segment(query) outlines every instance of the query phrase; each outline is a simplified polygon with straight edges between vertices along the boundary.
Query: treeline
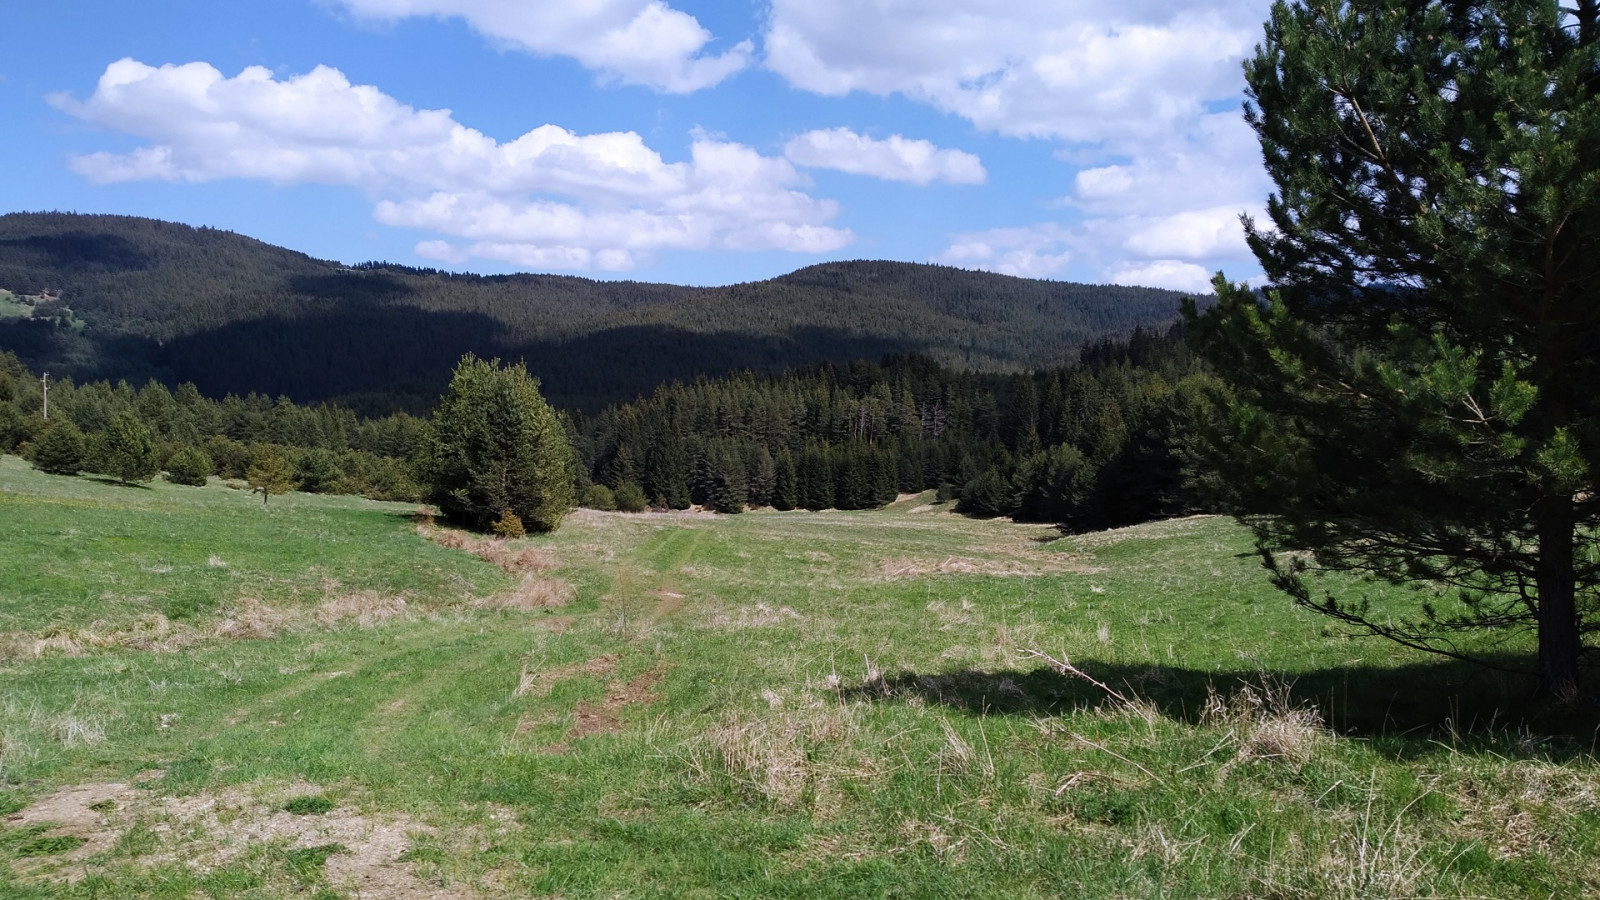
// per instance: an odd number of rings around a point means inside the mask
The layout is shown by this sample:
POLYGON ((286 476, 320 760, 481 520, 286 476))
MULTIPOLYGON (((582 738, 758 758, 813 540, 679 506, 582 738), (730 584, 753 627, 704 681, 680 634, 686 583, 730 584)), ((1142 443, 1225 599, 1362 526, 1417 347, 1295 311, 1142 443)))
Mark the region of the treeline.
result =
MULTIPOLYGON (((572 447, 573 496, 599 509, 687 508, 695 504, 717 511, 876 508, 903 494, 933 489, 963 513, 1061 524, 1076 531, 1108 528, 1181 513, 1198 504, 1182 466, 1195 425, 1196 399, 1216 381, 1198 365, 1175 327, 1160 335, 1137 329, 1129 340, 1083 345, 1076 365, 1011 377, 953 370, 915 354, 890 355, 878 363, 824 364, 777 374, 752 373, 661 386, 648 397, 588 415, 576 410, 560 417, 572 447)), ((417 500, 428 498, 434 464, 431 420, 403 413, 367 419, 334 404, 303 405, 258 394, 209 399, 190 383, 171 391, 156 380, 136 389, 125 382, 51 383, 47 422, 41 380, 11 354, 0 353, 0 452, 20 452, 53 471, 85 470, 119 475, 114 447, 125 440, 129 416, 149 433, 159 467, 191 473, 198 465, 214 476, 243 479, 262 452, 282 457, 301 491, 362 494, 376 499, 417 500), (63 467, 55 459, 74 431, 83 449, 63 467)))
POLYGON ((1193 402, 1210 382, 1174 329, 1158 337, 1138 329, 1130 340, 1085 346, 1078 365, 1011 377, 952 371, 915 355, 889 357, 879 364, 823 365, 773 376, 753 373, 661 387, 651 397, 572 420, 573 439, 584 475, 604 491, 580 485, 580 494, 604 504, 608 498, 634 497, 662 508, 684 508, 696 503, 730 514, 749 507, 862 509, 883 505, 902 493, 935 489, 965 513, 1061 523, 1078 530, 1113 527, 1186 511, 1197 502, 1184 477, 1182 450, 1194 430, 1193 402))
POLYGON ((75 384, 70 378, 48 382, 48 418, 45 383, 13 354, 0 351, 0 452, 21 454, 48 471, 67 473, 85 471, 119 476, 118 446, 131 422, 151 440, 153 467, 194 477, 200 460, 199 483, 209 474, 231 479, 245 479, 252 463, 265 454, 285 460, 291 468, 294 485, 306 492, 355 494, 383 500, 418 500, 425 494, 419 462, 427 455, 429 422, 406 413, 363 419, 348 409, 329 404, 299 405, 284 396, 274 399, 258 394, 209 399, 188 382, 173 390, 154 380, 135 390, 128 382, 75 384))

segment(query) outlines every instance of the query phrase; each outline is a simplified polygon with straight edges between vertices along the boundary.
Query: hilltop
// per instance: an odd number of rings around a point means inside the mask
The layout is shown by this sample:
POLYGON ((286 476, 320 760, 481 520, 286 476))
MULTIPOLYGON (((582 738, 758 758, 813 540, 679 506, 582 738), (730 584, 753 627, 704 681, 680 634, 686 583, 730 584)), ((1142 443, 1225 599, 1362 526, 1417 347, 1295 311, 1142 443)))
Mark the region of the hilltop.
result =
POLYGON ((880 261, 828 262, 765 281, 708 288, 535 274, 480 276, 377 263, 346 266, 224 231, 135 217, 46 213, 0 215, 0 349, 11 349, 32 367, 74 377, 193 382, 207 395, 256 392, 304 401, 335 400, 371 412, 431 406, 462 353, 525 359, 557 404, 591 408, 636 396, 665 381, 916 352, 948 366, 981 371, 1010 371, 1069 362, 1083 343, 1174 320, 1182 294, 1154 289, 1033 280, 932 265, 880 261))

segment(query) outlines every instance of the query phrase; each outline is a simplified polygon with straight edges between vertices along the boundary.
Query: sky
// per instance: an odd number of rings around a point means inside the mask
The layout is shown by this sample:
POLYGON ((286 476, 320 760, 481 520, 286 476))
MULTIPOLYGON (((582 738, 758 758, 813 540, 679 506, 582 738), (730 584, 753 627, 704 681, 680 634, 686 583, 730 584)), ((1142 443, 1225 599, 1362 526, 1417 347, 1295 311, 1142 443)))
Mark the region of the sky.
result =
POLYGON ((1061 280, 1204 290, 1217 270, 1239 281, 1260 275, 1243 241, 1240 214, 1263 218, 1268 182, 1254 135, 1242 119, 1242 61, 1261 39, 1268 0, 1026 0, 565 0, 143 0, 0 1, 0 131, 0 212, 54 210, 135 215, 221 228, 345 264, 373 260, 467 272, 558 272, 595 278, 714 285, 765 279, 829 259, 894 259, 1061 280))

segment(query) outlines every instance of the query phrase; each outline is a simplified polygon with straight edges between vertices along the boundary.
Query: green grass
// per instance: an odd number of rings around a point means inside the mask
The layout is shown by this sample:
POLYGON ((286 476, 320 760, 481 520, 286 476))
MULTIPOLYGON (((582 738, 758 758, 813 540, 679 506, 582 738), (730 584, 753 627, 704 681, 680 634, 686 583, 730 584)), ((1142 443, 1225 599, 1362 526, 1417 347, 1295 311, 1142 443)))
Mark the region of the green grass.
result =
POLYGON ((26 318, 32 315, 33 307, 23 302, 12 291, 0 290, 0 319, 9 318, 26 318))
MULTIPOLYGON (((38 475, 10 457, 0 463, 0 572, 5 630, 19 635, 0 672, 0 807, 14 815, 87 786, 85 820, 104 833, 67 883, 54 857, 22 854, 27 842, 66 834, 25 824, 0 833, 0 893, 9 896, 354 896, 352 873, 369 864, 403 893, 448 888, 464 896, 1245 897, 1579 896, 1600 891, 1600 785, 1590 737, 1553 737, 1507 719, 1526 686, 1343 633, 1268 588, 1245 533, 1224 519, 1190 519, 1066 539, 1048 528, 966 520, 913 499, 876 513, 755 513, 737 517, 576 513, 556 534, 519 541, 560 561, 530 578, 568 581, 577 598, 561 609, 500 609, 480 601, 515 581, 484 561, 421 539, 403 507, 293 494, 270 505, 225 487, 137 489, 38 475), (359 591, 407 597, 406 613, 379 621, 303 618, 260 639, 222 638, 215 627, 247 596, 281 609, 318 609, 328 595, 359 591), (187 640, 149 646, 132 622, 184 602, 187 640), (112 638, 54 645, 40 636, 70 627, 112 638), (1123 698, 1060 671, 1030 650, 1073 665, 1123 698), (72 565, 58 565, 60 538, 71 530, 72 565)), ((1375 590, 1375 603, 1403 603, 1404 594, 1375 590)))

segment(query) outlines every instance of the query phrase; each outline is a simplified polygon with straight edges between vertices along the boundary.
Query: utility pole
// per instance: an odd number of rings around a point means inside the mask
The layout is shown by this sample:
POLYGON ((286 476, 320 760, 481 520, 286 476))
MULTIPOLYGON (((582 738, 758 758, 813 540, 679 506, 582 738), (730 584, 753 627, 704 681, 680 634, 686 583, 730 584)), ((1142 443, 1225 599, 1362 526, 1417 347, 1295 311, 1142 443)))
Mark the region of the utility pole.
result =
POLYGON ((47 371, 42 375, 43 395, 43 418, 48 421, 48 373, 47 371))

